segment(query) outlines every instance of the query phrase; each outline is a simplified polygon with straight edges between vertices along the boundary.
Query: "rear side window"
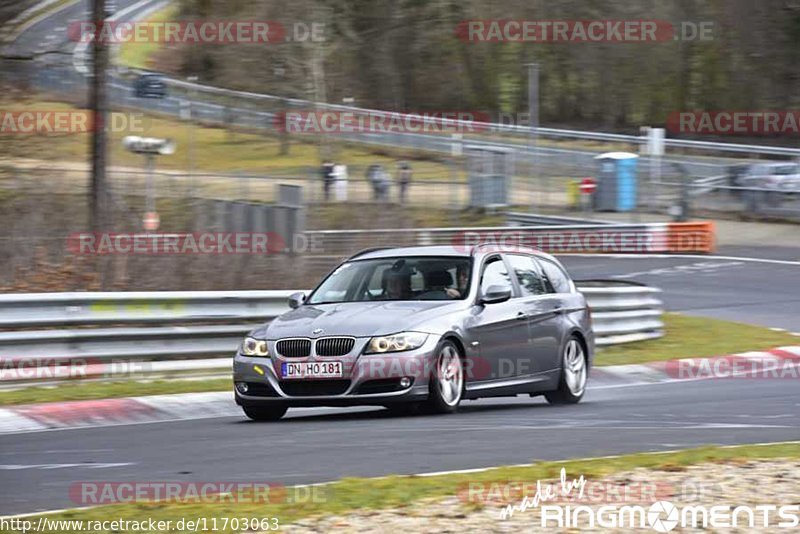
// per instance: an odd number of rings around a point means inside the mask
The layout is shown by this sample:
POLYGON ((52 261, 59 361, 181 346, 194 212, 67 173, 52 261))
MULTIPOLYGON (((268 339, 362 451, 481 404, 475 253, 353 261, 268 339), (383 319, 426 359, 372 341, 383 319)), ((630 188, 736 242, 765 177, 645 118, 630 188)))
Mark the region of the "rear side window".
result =
POLYGON ((544 259, 540 259, 539 263, 542 267, 543 272, 545 277, 545 281, 548 286, 548 290, 557 293, 567 293, 571 292, 571 286, 569 278, 561 268, 551 261, 544 259))
POLYGON ((538 267, 534 259, 528 256, 518 255, 508 255, 507 257, 516 276, 523 296, 542 295, 548 293, 538 267))

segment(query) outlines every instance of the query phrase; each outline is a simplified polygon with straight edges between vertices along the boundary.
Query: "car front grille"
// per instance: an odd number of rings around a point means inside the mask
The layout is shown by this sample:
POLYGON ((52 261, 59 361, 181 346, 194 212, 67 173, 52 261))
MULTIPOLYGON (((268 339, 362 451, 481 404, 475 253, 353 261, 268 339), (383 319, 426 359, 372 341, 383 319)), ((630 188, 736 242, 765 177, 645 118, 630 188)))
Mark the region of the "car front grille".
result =
POLYGON ((351 352, 355 343, 355 339, 348 337, 329 337, 316 340, 316 355, 326 357, 335 356, 342 356, 351 352))
POLYGON ((276 349, 279 355, 289 358, 304 357, 310 356, 311 342, 309 339, 284 339, 278 341, 276 344, 276 349))
POLYGON ((344 393, 350 385, 350 380, 300 380, 296 381, 281 381, 280 386, 284 393, 289 396, 321 396, 340 395, 344 393))

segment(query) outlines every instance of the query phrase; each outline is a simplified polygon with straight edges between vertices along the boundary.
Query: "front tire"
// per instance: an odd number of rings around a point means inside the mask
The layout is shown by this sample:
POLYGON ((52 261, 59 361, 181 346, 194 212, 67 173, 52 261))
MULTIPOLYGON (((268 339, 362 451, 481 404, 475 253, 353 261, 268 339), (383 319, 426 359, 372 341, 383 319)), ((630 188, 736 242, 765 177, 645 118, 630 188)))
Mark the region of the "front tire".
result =
POLYGON ((562 369, 557 390, 545 393, 546 400, 552 404, 577 404, 584 396, 588 373, 587 361, 582 345, 576 336, 571 336, 565 345, 562 356, 562 369))
POLYGON ((247 417, 254 421, 263 422, 272 421, 276 421, 285 415, 288 410, 287 406, 276 405, 274 406, 242 406, 243 411, 247 417))
POLYGON ((464 386, 464 368, 458 348, 452 341, 446 340, 439 345, 434 372, 429 381, 429 395, 426 404, 427 411, 434 413, 451 413, 456 412, 463 396, 464 386))

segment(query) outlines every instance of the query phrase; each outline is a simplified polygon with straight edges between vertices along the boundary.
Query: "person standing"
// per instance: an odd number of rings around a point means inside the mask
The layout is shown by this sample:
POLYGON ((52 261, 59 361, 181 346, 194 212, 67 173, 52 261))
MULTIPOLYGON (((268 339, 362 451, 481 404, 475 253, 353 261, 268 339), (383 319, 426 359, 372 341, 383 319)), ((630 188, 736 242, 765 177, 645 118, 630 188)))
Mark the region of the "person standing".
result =
POLYGON ((342 202, 347 201, 348 195, 348 175, 347 166, 342 164, 336 164, 334 167, 334 173, 335 183, 334 188, 336 201, 342 202))
POLYGON ((407 192, 412 179, 412 171, 410 166, 407 162, 403 161, 399 163, 398 168, 399 198, 400 204, 404 204, 406 200, 407 192))
POLYGON ((387 202, 389 199, 389 193, 391 178, 381 165, 377 164, 374 164, 369 166, 366 173, 368 182, 373 186, 373 197, 376 202, 387 202))
POLYGON ((333 162, 329 160, 325 160, 322 165, 322 174, 324 193, 324 198, 326 202, 330 200, 330 191, 335 179, 335 166, 333 162))

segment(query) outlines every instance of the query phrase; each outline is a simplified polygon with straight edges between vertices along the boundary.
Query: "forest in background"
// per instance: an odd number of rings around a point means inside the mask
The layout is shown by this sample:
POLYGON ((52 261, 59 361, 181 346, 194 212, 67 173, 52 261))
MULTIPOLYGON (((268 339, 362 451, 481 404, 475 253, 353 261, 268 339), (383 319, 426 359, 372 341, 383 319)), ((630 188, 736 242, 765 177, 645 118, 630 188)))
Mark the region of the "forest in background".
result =
POLYGON ((541 66, 541 119, 544 124, 581 126, 610 129, 629 129, 645 124, 663 124, 671 112, 690 110, 746 110, 795 109, 800 103, 800 1, 794 0, 280 0, 179 0, 179 18, 186 20, 275 20, 291 31, 292 24, 324 23, 324 42, 169 47, 155 56, 153 67, 183 76, 196 75, 205 83, 284 96, 336 102, 351 97, 358 106, 405 111, 474 110, 497 115, 527 112, 527 63, 538 62, 541 66), (711 39, 649 43, 592 43, 466 42, 455 35, 460 22, 476 19, 573 20, 656 20, 712 24, 711 39))

